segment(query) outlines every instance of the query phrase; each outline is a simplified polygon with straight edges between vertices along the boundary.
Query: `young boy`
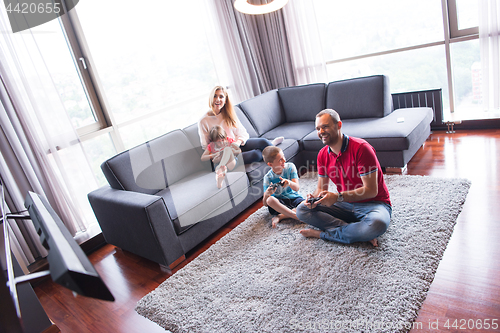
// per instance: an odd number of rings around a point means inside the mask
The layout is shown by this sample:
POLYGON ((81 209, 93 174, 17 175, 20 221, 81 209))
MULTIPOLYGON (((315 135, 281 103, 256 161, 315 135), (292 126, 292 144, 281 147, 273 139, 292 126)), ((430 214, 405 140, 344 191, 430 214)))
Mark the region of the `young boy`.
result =
POLYGON ((299 181, 296 166, 292 163, 287 163, 283 153, 281 149, 275 146, 269 146, 264 149, 262 153, 264 161, 272 168, 264 177, 263 190, 264 188, 263 204, 268 207, 269 211, 272 215, 277 215, 272 218, 272 224, 273 228, 283 219, 290 218, 298 220, 294 210, 299 204, 305 200, 303 196, 298 193, 299 187, 299 181))

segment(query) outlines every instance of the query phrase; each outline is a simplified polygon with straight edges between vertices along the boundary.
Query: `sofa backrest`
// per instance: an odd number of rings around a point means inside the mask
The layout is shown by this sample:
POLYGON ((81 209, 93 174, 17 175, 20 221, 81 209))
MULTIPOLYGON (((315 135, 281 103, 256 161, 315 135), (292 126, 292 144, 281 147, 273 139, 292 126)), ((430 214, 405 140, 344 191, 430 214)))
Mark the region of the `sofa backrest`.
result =
POLYGON ((339 113, 341 119, 372 118, 381 118, 391 113, 393 109, 388 77, 383 75, 376 75, 367 77, 357 78, 333 82, 329 83, 326 89, 326 108, 333 109, 339 113))
POLYGON ((200 156, 200 158, 204 151, 202 147, 201 146, 201 142, 198 131, 198 124, 194 123, 182 129, 188 139, 200 156))
POLYGON ((238 105, 237 104, 234 108, 237 116, 242 125, 247 131, 250 137, 258 137, 259 135, 247 117, 238 105))
POLYGON ((111 187, 118 189, 133 191, 149 194, 155 194, 160 190, 182 179, 187 176, 206 169, 211 170, 209 163, 202 163, 200 159, 201 155, 191 142, 185 132, 181 130, 175 130, 115 156, 104 162, 101 167, 111 187))
POLYGON ((240 103, 238 106, 241 109, 255 129, 259 136, 284 123, 286 119, 278 95, 277 89, 275 89, 262 94, 240 103))
POLYGON ((314 84, 282 88, 278 89, 278 94, 282 104, 287 122, 293 122, 314 121, 317 114, 325 108, 325 100, 326 84, 322 83, 314 84))

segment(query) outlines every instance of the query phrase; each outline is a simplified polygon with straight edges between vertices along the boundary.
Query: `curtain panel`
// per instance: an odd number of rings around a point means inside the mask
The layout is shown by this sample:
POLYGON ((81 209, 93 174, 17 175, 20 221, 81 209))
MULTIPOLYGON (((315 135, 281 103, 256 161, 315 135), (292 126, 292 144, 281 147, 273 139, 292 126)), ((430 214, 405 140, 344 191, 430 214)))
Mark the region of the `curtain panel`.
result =
POLYGON ((292 63, 292 67, 297 85, 316 83, 323 82, 328 82, 326 64, 324 58, 322 45, 314 7, 314 0, 290 0, 283 9, 284 21, 287 33, 288 45, 290 51, 292 63))
MULTIPOLYGON (((237 96, 237 100, 241 101, 277 88, 296 85, 295 77, 284 18, 281 10, 272 13, 260 15, 251 15, 243 14, 235 10, 233 4, 234 0, 214 1, 211 5, 213 20, 217 29, 217 33, 222 37, 226 56, 226 61, 234 81, 234 90, 237 96)), ((259 3, 268 3, 263 0, 259 3)))
POLYGON ((500 17, 500 0, 479 0, 479 30, 480 48, 482 71, 482 103, 485 111, 499 110, 500 106, 500 17))
MULTIPOLYGON (((30 30, 14 34, 7 25, 9 21, 4 8, 0 7, 0 83, 0 133, 1 139, 0 150, 2 161, 0 168, 2 182, 5 186, 9 211, 15 212, 24 210, 24 200, 29 190, 45 196, 73 236, 85 231, 89 224, 79 202, 83 199, 75 197, 74 184, 80 180, 98 187, 76 132, 73 127, 38 46, 37 36, 43 35, 30 30), (66 162, 70 159, 75 159, 83 162, 78 164, 77 170, 66 162)), ((18 262, 23 266, 23 270, 37 259, 47 254, 40 242, 32 223, 27 220, 10 221, 12 241, 18 262)))

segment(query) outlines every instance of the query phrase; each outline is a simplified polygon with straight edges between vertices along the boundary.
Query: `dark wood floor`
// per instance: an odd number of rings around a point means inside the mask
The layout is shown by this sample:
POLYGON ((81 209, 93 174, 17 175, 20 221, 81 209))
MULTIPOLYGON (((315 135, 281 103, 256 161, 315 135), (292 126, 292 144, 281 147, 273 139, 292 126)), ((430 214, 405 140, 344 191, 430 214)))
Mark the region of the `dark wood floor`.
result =
MULTIPOLYGON (((472 185, 465 204, 429 292, 416 320, 413 332, 439 331, 448 332, 459 332, 484 331, 484 327, 496 323, 499 327, 494 331, 500 331, 500 224, 500 130, 476 130, 447 134, 443 132, 434 132, 408 165, 407 174, 443 177, 461 177, 471 179, 472 185), (483 330, 470 328, 478 328, 481 323, 483 330), (444 327, 448 321, 449 327, 444 327)), ((115 302, 100 301, 77 296, 50 281, 46 281, 35 287, 35 291, 49 316, 63 332, 165 332, 162 328, 137 314, 134 310, 135 304, 145 295, 154 289, 172 274, 161 270, 157 264, 120 250, 107 244, 89 256, 93 264, 116 298, 115 302)), ((188 255, 186 260, 175 269, 173 274, 230 231, 262 205, 258 202, 188 255)))

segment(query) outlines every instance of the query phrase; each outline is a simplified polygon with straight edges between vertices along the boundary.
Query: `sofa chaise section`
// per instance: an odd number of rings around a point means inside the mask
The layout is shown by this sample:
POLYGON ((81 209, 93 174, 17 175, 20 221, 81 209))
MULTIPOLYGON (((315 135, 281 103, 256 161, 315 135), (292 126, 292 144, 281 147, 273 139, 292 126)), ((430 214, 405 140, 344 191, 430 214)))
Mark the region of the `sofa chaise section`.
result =
POLYGON ((188 129, 174 131, 117 155, 103 163, 101 167, 110 185, 91 192, 88 197, 100 225, 106 241, 123 249, 159 263, 165 266, 169 266, 204 239, 254 202, 254 198, 248 196, 249 183, 243 163, 239 163, 233 171, 228 174, 222 188, 218 189, 215 184, 215 176, 210 162, 202 162, 200 152, 193 144, 186 133, 194 134, 188 129))
MULTIPOLYGON (((325 108, 335 109, 340 115, 343 125, 342 131, 347 135, 362 138, 374 147, 381 166, 386 167, 404 168, 411 158, 425 141, 430 134, 430 124, 433 119, 433 112, 431 108, 409 108, 393 110, 392 97, 390 90, 388 77, 381 75, 331 82, 326 86, 326 99, 325 108)), ((303 147, 310 160, 324 146, 315 132, 310 132, 303 140, 303 147)))

